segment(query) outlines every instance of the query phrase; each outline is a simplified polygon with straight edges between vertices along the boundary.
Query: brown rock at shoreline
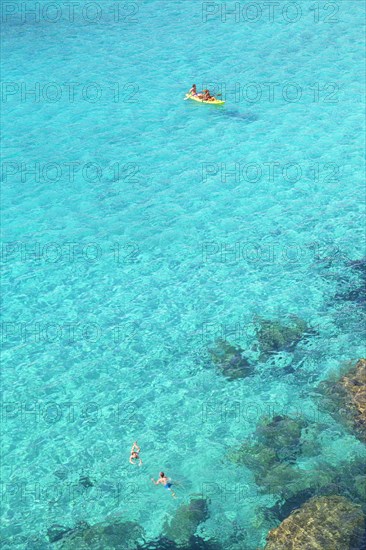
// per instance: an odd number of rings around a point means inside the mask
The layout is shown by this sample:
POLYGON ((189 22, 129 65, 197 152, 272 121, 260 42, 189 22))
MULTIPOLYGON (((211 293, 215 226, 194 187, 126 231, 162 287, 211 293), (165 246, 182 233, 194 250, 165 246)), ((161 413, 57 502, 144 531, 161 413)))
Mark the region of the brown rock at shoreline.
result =
POLYGON ((354 429, 357 435, 361 440, 366 442, 366 359, 360 359, 352 369, 345 375, 337 381, 326 381, 321 383, 319 387, 321 392, 328 399, 327 408, 333 414, 348 424, 350 428, 354 429))
POLYGON ((349 500, 340 496, 327 496, 325 497, 315 497, 306 502, 301 508, 295 511, 276 528, 271 530, 267 537, 267 543, 264 550, 341 550, 352 550, 359 548, 364 534, 365 517, 360 506, 354 504, 349 500))
POLYGON ((350 404, 353 404, 355 409, 355 421, 357 426, 366 434, 366 359, 360 359, 357 363, 354 369, 340 380, 345 388, 350 398, 350 404))

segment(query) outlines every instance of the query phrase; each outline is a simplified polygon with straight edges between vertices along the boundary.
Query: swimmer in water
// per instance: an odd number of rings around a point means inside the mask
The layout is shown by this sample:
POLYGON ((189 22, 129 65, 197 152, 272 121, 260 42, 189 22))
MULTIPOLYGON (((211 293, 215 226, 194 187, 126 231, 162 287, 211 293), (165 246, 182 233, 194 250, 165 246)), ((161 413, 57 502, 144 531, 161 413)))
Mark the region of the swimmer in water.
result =
POLYGON ((133 443, 130 454, 129 462, 132 464, 136 464, 135 460, 138 460, 139 462, 139 466, 141 466, 143 462, 139 455, 140 449, 136 440, 136 442, 133 443))
POLYGON ((176 499, 176 495, 172 489, 172 485, 171 480, 163 473, 165 472, 160 472, 159 474, 159 478, 156 482, 152 477, 151 480, 155 485, 162 484, 163 484, 164 488, 170 491, 174 499, 175 497, 176 499))

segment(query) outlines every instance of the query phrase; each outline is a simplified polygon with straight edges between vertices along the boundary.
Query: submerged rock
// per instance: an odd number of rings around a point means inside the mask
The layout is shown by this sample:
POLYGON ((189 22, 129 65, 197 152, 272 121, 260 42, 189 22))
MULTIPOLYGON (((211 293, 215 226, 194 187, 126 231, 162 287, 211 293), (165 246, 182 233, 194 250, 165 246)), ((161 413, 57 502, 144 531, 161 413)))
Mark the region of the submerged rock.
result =
POLYGON ((208 519, 209 515, 208 510, 207 500, 200 498, 192 498, 188 504, 183 504, 179 507, 171 520, 165 523, 163 530, 165 537, 170 540, 179 545, 187 545, 192 537, 194 536, 198 526, 201 523, 208 519))
POLYGON ((340 292, 335 295, 335 299, 353 302, 358 305, 364 306, 366 302, 366 257, 358 260, 349 260, 346 265, 356 272, 356 279, 351 273, 346 279, 342 279, 340 292))
POLYGON ((274 465, 261 475, 258 473, 255 474, 255 479, 256 483, 259 487, 262 494, 269 494, 278 498, 288 498, 295 492, 297 492, 297 485, 301 480, 301 471, 287 463, 276 462, 274 465))
MULTIPOLYGON (((324 475, 320 470, 310 471, 298 467, 297 460, 302 454, 303 445, 305 442, 306 456, 317 456, 319 449, 317 442, 319 434, 318 427, 304 419, 279 415, 272 418, 264 417, 260 420, 252 439, 244 442, 237 448, 231 449, 227 455, 227 459, 236 464, 245 466, 252 471, 256 483, 261 494, 269 494, 277 498, 282 502, 292 498, 302 503, 304 498, 301 494, 307 491, 306 495, 310 497, 319 494, 324 488, 325 494, 333 494, 334 490, 327 492, 333 481, 328 472, 324 475)), ((291 501, 287 505, 292 506, 291 501)))
POLYGON ((257 121, 260 117, 255 113, 246 112, 242 113, 238 111, 230 110, 225 110, 224 112, 225 116, 236 119, 237 120, 242 121, 248 124, 257 121))
POLYGON ((350 428, 355 431, 358 438, 366 443, 366 359, 360 359, 352 369, 345 375, 337 380, 329 380, 322 382, 319 386, 319 391, 326 399, 322 403, 325 408, 339 420, 346 424, 350 428))
POLYGON ((231 381, 249 376, 254 373, 254 368, 242 354, 243 350, 239 347, 235 347, 225 340, 220 338, 215 343, 215 347, 210 350, 211 359, 221 373, 231 381))
POLYGON ((254 440, 245 442, 237 449, 230 450, 228 454, 228 459, 237 464, 242 464, 253 470, 255 474, 261 476, 268 473, 275 465, 282 463, 293 463, 301 452, 302 438, 302 430, 308 426, 308 422, 302 419, 294 419, 288 416, 283 415, 279 415, 272 418, 266 416, 261 419, 256 429, 254 436, 254 440))
POLYGON ((295 466, 290 463, 284 461, 280 461, 276 452, 272 449, 261 444, 249 443, 244 443, 236 456, 234 451, 228 454, 228 459, 239 465, 244 465, 252 471, 259 493, 264 494, 269 494, 278 498, 286 499, 291 497, 301 489, 303 481, 301 471, 295 466))
POLYGON ((265 360, 273 354, 283 351, 290 352, 294 350, 299 342, 307 336, 314 334, 314 330, 309 327, 307 323, 298 317, 294 316, 291 324, 285 324, 279 321, 275 321, 259 318, 259 328, 257 335, 260 351, 261 352, 260 359, 265 360))
POLYGON ((161 537, 153 541, 149 541, 142 546, 138 546, 138 550, 224 550, 223 546, 215 540, 205 540, 200 537, 196 536, 192 536, 189 540, 188 544, 184 546, 176 544, 167 538, 161 537))
POLYGON ((366 439, 366 359, 360 359, 352 370, 345 376, 341 380, 341 385, 345 388, 347 395, 347 404, 353 413, 355 426, 362 432, 366 439))
POLYGON ((268 510, 268 517, 274 517, 282 521, 288 517, 292 512, 300 507, 307 501, 311 498, 315 496, 315 489, 304 489, 286 499, 286 500, 277 501, 275 505, 268 510))
POLYGON ((364 526, 365 518, 360 506, 354 504, 346 498, 339 496, 328 496, 326 497, 315 497, 306 502, 300 509, 295 511, 276 528, 270 531, 268 535, 265 550, 342 550, 354 550, 359 548, 364 534, 364 526))
POLYGON ((47 535, 50 542, 53 543, 60 540, 66 535, 72 531, 72 529, 58 524, 55 524, 51 525, 47 530, 47 535))
POLYGON ((64 480, 68 477, 69 473, 68 469, 66 467, 62 467, 55 471, 54 470, 54 475, 59 478, 59 479, 64 480))
POLYGON ((94 486, 94 484, 88 476, 81 476, 79 479, 79 485, 83 486, 85 488, 90 488, 94 486))
POLYGON ((364 457, 360 457, 350 462, 341 462, 336 466, 320 461, 313 470, 295 469, 291 468, 291 471, 273 469, 260 480, 260 490, 276 494, 279 498, 274 506, 259 509, 266 521, 273 525, 274 521, 282 521, 311 498, 316 497, 342 496, 349 499, 352 503, 360 505, 366 515, 366 477, 364 457), (265 487, 266 481, 272 481, 272 486, 265 487), (275 482, 280 483, 285 481, 285 485, 274 486, 275 482))
POLYGON ((356 286, 356 288, 350 288, 342 292, 338 292, 335 296, 335 299, 344 301, 349 302, 353 302, 360 306, 364 306, 366 303, 366 287, 363 283, 361 286, 356 286))
POLYGON ((264 445, 259 443, 249 441, 244 443, 237 449, 230 450, 227 455, 228 460, 238 465, 243 465, 254 471, 255 473, 260 475, 276 464, 278 460, 275 450, 271 449, 264 445))
POLYGON ((366 257, 356 260, 350 260, 348 263, 349 266, 358 271, 366 277, 366 257))
POLYGON ((106 550, 136 550, 143 539, 144 535, 144 530, 136 523, 129 521, 125 522, 117 522, 112 524, 100 523, 91 526, 87 525, 76 527, 69 533, 62 537, 61 543, 58 548, 61 550, 77 550, 86 549, 97 550, 101 549, 106 550))
POLYGON ((256 435, 259 442, 276 451, 279 460, 290 460, 295 459, 300 451, 302 431, 308 424, 305 420, 299 419, 294 419, 290 417, 278 415, 272 418, 264 417, 257 426, 256 435))

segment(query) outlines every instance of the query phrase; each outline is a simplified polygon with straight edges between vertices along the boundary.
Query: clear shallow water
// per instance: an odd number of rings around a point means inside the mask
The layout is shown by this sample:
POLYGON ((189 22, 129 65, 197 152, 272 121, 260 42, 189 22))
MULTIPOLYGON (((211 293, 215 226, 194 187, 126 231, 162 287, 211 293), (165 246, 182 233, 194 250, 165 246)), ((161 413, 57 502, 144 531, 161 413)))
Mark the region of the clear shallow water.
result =
POLYGON ((266 15, 252 23, 215 17, 204 23, 201 4, 190 2, 139 2, 138 22, 115 21, 110 4, 103 2, 101 22, 89 25, 77 10, 74 23, 66 16, 55 23, 9 18, 3 29, 3 73, 9 85, 3 108, 5 175, 3 184, 4 294, 6 299, 3 383, 7 434, 3 448, 5 537, 16 547, 45 534, 51 523, 73 525, 78 519, 94 523, 114 514, 140 522, 149 537, 159 536, 163 522, 180 505, 148 481, 162 469, 182 484, 179 493, 182 500, 211 486, 210 519, 200 527, 200 535, 227 540, 235 522, 246 530, 246 544, 250 550, 262 544, 267 530, 256 508, 274 504, 273 497, 259 495, 250 471, 225 462, 225 452, 253 433, 261 413, 291 411, 326 424, 321 436, 322 458, 332 464, 364 453, 364 448, 329 417, 318 412, 311 392, 321 379, 347 361, 364 354, 357 304, 335 299, 340 280, 350 273, 346 261, 363 257, 363 161, 364 137, 362 60, 364 3, 339 1, 338 21, 327 21, 322 4, 317 24, 309 2, 298 2, 303 15, 292 25, 278 14, 271 23, 266 15), (297 315, 316 327, 320 335, 297 348, 294 359, 296 373, 284 374, 292 355, 280 354, 273 363, 258 364, 255 376, 230 383, 209 362, 208 348, 223 331, 256 362, 254 316, 276 319, 297 315), (222 109, 181 100, 194 80, 199 87, 218 82, 228 102, 222 109), (142 445, 143 468, 128 466, 128 451, 134 438, 142 445), (76 489, 80 475, 88 475, 96 485, 86 496, 76 489), (24 95, 38 83, 39 96, 24 95), (225 489, 235 486, 236 495, 227 498, 225 489), (36 176, 26 171, 36 166, 36 176))

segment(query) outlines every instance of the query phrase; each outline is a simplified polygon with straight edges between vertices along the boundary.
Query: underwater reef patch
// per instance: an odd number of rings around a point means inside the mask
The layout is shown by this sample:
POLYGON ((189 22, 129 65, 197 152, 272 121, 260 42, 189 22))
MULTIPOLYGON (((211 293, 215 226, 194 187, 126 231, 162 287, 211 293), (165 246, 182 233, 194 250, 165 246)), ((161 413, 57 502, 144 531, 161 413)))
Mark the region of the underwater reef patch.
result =
POLYGON ((360 309, 364 311, 366 303, 366 257, 358 260, 350 260, 346 263, 347 268, 351 268, 352 272, 341 279, 340 288, 335 297, 338 300, 353 302, 357 305, 362 307, 360 309))
POLYGON ((92 549, 115 550, 137 550, 139 543, 143 541, 144 537, 144 529, 136 523, 131 521, 121 522, 117 522, 111 523, 98 523, 94 525, 90 525, 85 522, 76 525, 74 529, 68 530, 62 537, 58 548, 61 550, 80 550, 85 548, 92 549))
POLYGON ((243 442, 240 447, 229 451, 228 455, 228 459, 237 464, 242 464, 253 470, 260 481, 263 479, 263 475, 267 474, 272 469, 280 465, 285 466, 283 463, 293 463, 301 451, 303 432, 309 423, 303 419, 295 419, 285 415, 278 415, 272 418, 264 415, 260 420, 254 434, 254 439, 243 442))
POLYGON ((281 321, 267 319, 260 317, 256 319, 258 326, 257 335, 258 344, 260 352, 260 361, 266 361, 272 355, 282 351, 293 352, 300 341, 305 340, 316 332, 303 320, 296 316, 292 316, 290 323, 285 323, 281 321))
POLYGON ((235 119, 238 121, 241 121, 247 124, 251 123, 256 122, 259 118, 258 114, 249 112, 246 112, 242 113, 238 111, 232 110, 225 110, 224 113, 225 116, 235 119))
POLYGON ((244 351, 239 347, 234 346, 227 341, 221 338, 220 338, 215 341, 215 345, 209 350, 212 362, 213 362, 220 373, 231 381, 247 377, 254 374, 255 369, 243 355, 244 351))
POLYGON ((209 516, 207 500, 202 498, 191 498, 188 504, 183 504, 179 506, 171 520, 166 522, 164 525, 163 530, 164 537, 181 546, 188 545, 191 538, 194 536, 199 524, 207 520, 209 516))
POLYGON ((196 536, 192 536, 189 540, 188 544, 183 545, 178 545, 172 541, 165 537, 161 537, 153 541, 150 541, 143 545, 138 547, 138 550, 224 550, 223 546, 216 541, 209 540, 205 540, 200 537, 196 536))

